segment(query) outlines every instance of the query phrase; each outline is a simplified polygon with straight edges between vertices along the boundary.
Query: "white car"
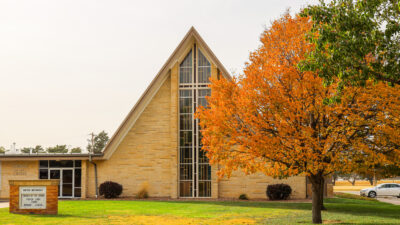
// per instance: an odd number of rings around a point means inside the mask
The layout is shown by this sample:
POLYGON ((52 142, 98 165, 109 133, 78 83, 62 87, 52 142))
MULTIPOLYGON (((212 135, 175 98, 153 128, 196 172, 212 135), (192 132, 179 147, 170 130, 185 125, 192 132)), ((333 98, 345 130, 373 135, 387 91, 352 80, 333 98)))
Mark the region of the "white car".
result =
POLYGON ((361 196, 365 196, 373 198, 377 197, 390 196, 395 196, 399 198, 400 198, 400 184, 394 183, 383 183, 385 184, 380 184, 375 187, 364 189, 361 190, 360 193, 361 196))

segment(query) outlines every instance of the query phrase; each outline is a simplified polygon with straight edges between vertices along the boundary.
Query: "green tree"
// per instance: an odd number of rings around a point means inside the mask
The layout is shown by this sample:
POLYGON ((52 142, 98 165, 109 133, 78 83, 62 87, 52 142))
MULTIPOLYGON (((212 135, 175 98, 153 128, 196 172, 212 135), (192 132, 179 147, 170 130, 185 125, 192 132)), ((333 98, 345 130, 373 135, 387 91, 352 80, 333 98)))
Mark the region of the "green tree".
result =
POLYGON ((365 82, 370 79, 388 82, 394 84, 400 84, 400 4, 399 0, 333 0, 328 3, 322 0, 320 0, 320 4, 306 7, 301 14, 304 16, 311 16, 314 23, 312 30, 309 36, 309 40, 315 44, 315 49, 301 65, 303 70, 316 71, 324 79, 327 84, 334 82, 337 77, 340 81, 339 89, 345 85, 365 85, 365 82))
POLYGON ((50 153, 68 153, 68 149, 66 145, 56 145, 55 147, 51 147, 47 148, 47 152, 50 153))
POLYGON ((45 149, 40 145, 36 145, 34 149, 33 150, 34 153, 45 153, 45 149))
POLYGON ((21 149, 21 153, 30 153, 31 149, 32 148, 26 147, 22 148, 21 149))
POLYGON ((40 145, 37 145, 33 148, 29 147, 25 147, 21 149, 21 152, 24 153, 30 153, 31 148, 32 149, 32 153, 45 153, 45 152, 44 148, 40 145))
POLYGON ((0 146, 0 154, 4 154, 6 151, 6 149, 2 146, 0 146))
POLYGON ((106 145, 109 139, 108 134, 104 131, 102 131, 96 135, 94 134, 92 135, 92 139, 89 139, 88 142, 89 142, 87 148, 88 152, 95 153, 101 153, 104 148, 106 145), (92 147, 92 142, 94 143, 92 147))
POLYGON ((70 152, 73 153, 82 153, 82 149, 79 147, 74 147, 76 148, 72 148, 70 152))

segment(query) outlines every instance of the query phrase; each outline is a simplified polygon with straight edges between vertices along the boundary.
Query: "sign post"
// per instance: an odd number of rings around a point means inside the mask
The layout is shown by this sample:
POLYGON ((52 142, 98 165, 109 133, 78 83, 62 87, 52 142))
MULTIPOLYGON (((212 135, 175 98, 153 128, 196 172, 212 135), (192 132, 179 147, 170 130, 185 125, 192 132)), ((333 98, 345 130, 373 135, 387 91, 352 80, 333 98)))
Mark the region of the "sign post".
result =
POLYGON ((29 214, 58 214, 58 190, 59 180, 9 180, 10 188, 10 213, 29 214))

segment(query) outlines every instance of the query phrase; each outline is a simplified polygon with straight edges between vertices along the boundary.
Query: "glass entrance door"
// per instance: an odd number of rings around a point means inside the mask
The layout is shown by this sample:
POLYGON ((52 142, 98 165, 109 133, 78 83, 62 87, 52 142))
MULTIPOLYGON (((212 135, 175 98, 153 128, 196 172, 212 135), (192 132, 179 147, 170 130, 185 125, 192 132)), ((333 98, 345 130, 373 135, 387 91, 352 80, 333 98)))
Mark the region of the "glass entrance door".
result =
POLYGON ((73 193, 73 187, 74 189, 73 182, 73 169, 63 169, 59 168, 61 169, 50 169, 50 179, 58 179, 60 180, 58 192, 58 197, 61 198, 70 198, 74 196, 73 193))
POLYGON ((73 195, 73 170, 71 169, 62 169, 62 187, 61 191, 62 195, 61 197, 72 197, 73 195))

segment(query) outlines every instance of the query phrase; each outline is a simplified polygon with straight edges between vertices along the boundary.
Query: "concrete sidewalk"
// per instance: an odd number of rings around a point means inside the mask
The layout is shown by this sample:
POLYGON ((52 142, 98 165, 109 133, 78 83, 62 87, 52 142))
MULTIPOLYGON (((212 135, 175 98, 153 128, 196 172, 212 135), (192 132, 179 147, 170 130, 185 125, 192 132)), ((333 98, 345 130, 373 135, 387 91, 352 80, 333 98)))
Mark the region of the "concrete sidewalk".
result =
POLYGON ((9 202, 0 202, 0 208, 8 208, 9 206, 9 202))
MULTIPOLYGON (((378 197, 377 200, 379 201, 388 203, 396 205, 400 205, 400 198, 394 197, 378 197)), ((341 193, 345 193, 357 195, 361 195, 359 193, 359 191, 340 191, 341 193)))

